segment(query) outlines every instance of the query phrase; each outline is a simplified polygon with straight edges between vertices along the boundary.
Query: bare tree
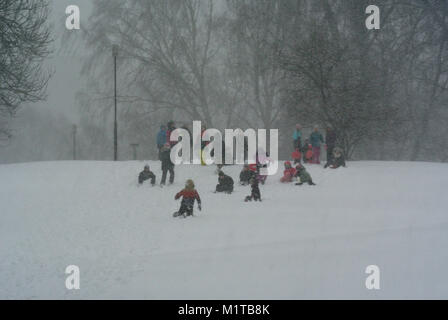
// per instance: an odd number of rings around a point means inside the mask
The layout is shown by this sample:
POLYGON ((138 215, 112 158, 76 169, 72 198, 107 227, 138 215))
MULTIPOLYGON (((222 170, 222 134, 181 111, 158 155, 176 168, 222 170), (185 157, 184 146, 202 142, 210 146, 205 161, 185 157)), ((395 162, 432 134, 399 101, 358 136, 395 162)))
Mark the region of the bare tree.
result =
POLYGON ((47 22, 49 10, 47 2, 38 0, 31 1, 23 0, 10 1, 4 0, 0 2, 0 122, 0 139, 7 139, 11 136, 8 127, 9 121, 15 114, 18 108, 25 102, 35 102, 45 99, 45 90, 51 74, 42 68, 42 61, 50 54, 49 45, 52 40, 47 22))

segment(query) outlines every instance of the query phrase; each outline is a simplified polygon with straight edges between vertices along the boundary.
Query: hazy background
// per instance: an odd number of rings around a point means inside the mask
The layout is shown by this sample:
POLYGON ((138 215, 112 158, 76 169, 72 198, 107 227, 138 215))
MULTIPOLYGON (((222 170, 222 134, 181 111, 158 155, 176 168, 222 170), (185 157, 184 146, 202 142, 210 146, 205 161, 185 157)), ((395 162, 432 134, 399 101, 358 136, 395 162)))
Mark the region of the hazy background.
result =
POLYGON ((11 124, 12 138, 0 146, 0 162, 5 163, 50 160, 59 160, 72 159, 72 125, 79 123, 79 109, 75 101, 76 94, 81 87, 83 81, 80 74, 83 61, 86 57, 82 42, 78 42, 74 45, 67 44, 63 37, 65 31, 66 7, 70 5, 76 5, 80 8, 81 18, 81 28, 85 25, 92 10, 92 0, 59 0, 48 2, 52 5, 51 16, 51 21, 54 40, 52 56, 47 59, 46 64, 54 73, 48 84, 46 101, 30 104, 24 104, 19 110, 16 117, 11 124))
POLYGON ((113 62, 111 47, 114 43, 120 46, 118 61, 118 156, 120 160, 132 159, 131 143, 139 143, 138 159, 157 159, 155 140, 159 125, 173 119, 177 126, 191 126, 192 120, 200 120, 210 128, 274 128, 280 131, 280 156, 287 159, 292 151, 292 133, 296 122, 302 125, 304 139, 316 124, 324 135, 326 126, 332 126, 338 133, 338 144, 350 160, 410 160, 448 162, 448 57, 448 3, 435 0, 378 0, 375 4, 381 8, 381 30, 369 30, 365 27, 367 0, 259 0, 189 0, 181 1, 105 0, 77 1, 49 1, 52 7, 51 20, 54 40, 53 52, 45 64, 55 73, 49 82, 46 101, 30 104, 23 104, 11 124, 11 138, 0 143, 0 163, 73 159, 73 125, 77 125, 77 159, 108 160, 113 159, 113 62), (81 16, 81 30, 66 31, 65 26, 65 7, 74 4, 79 5, 81 16))

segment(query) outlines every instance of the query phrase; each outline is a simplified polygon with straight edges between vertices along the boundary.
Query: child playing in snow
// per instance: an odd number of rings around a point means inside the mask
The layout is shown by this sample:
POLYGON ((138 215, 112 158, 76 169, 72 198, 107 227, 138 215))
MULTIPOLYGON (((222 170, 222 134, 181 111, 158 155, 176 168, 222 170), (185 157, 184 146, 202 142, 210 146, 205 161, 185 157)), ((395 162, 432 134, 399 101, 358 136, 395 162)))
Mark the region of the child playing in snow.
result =
POLYGON ((297 148, 292 154, 292 159, 294 160, 294 164, 299 164, 301 163, 301 159, 302 155, 299 149, 297 148))
POLYGON ((287 183, 292 182, 294 175, 295 177, 296 171, 292 166, 290 161, 286 161, 284 164, 285 168, 283 177, 279 180, 283 183, 287 183))
POLYGON ((253 176, 250 180, 251 188, 251 195, 246 197, 245 200, 245 202, 252 201, 252 200, 257 201, 261 201, 261 193, 260 193, 258 180, 254 177, 253 176))
POLYGON ((152 171, 150 171, 150 169, 149 165, 145 165, 144 168, 145 169, 141 172, 140 173, 138 177, 138 181, 139 185, 143 184, 143 182, 150 179, 151 185, 153 186, 155 185, 156 177, 152 171))
POLYGON ((345 167, 346 167, 345 158, 343 154, 342 149, 338 147, 335 147, 333 151, 333 155, 331 158, 324 167, 325 168, 329 167, 333 169, 336 169, 342 166, 345 167))
POLYGON ((310 144, 308 139, 306 139, 304 144, 303 147, 303 151, 304 163, 311 163, 312 161, 313 156, 312 145, 310 144))
POLYGON ((296 166, 296 172, 295 177, 296 177, 298 181, 295 185, 304 185, 302 184, 307 183, 310 185, 315 185, 315 184, 312 180, 311 175, 306 171, 305 167, 299 164, 299 165, 296 166))
POLYGON ((218 175, 218 184, 216 187, 216 191, 214 192, 222 192, 227 193, 229 194, 233 192, 234 184, 234 182, 232 178, 224 173, 225 172, 220 171, 218 175))
POLYGON ((246 186, 244 185, 249 185, 250 183, 251 178, 256 177, 256 171, 251 170, 248 164, 245 164, 240 174, 240 184, 246 186))
POLYGON ((193 216, 193 206, 196 199, 198 204, 198 208, 201 212, 201 201, 200 197, 198 193, 195 189, 194 181, 190 179, 186 181, 185 188, 181 191, 175 195, 175 200, 180 199, 178 198, 183 197, 179 211, 173 214, 174 217, 181 216, 185 217, 189 216, 193 216))

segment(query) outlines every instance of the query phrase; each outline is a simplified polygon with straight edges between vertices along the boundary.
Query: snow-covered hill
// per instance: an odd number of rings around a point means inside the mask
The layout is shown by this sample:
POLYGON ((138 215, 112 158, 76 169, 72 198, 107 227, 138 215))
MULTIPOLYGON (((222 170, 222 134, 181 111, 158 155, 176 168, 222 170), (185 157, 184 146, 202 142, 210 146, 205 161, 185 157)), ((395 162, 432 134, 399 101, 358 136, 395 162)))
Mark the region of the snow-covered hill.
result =
MULTIPOLYGON (((137 186, 136 179, 145 162, 43 162, 0 166, 0 299, 37 298, 83 299, 98 298, 217 299, 377 298, 448 298, 448 165, 430 163, 382 162, 351 162, 348 168, 333 170, 311 165, 307 166, 318 186, 299 186, 279 184, 279 176, 269 177, 266 185, 261 187, 263 203, 246 203, 242 201, 249 192, 249 187, 237 186, 233 195, 211 193, 217 181, 214 167, 188 166, 176 167, 176 184, 165 187, 137 186), (193 178, 203 201, 203 211, 195 210, 196 217, 185 219, 173 219, 172 214, 179 206, 173 195, 182 188, 186 178, 193 178), (80 266, 82 289, 69 291, 65 287, 65 267, 72 264, 80 266), (376 264, 381 270, 381 290, 367 290, 365 267, 376 264)), ((241 165, 223 169, 237 180, 241 165)), ((161 175, 159 162, 149 162, 159 181, 161 175)))

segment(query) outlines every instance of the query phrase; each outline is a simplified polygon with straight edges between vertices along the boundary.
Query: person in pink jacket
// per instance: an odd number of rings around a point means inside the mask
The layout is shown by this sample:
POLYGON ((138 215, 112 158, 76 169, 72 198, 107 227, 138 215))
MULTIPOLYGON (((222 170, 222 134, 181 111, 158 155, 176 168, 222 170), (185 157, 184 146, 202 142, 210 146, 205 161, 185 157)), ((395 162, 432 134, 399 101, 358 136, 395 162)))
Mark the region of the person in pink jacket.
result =
POLYGON ((279 180, 283 183, 287 183, 292 182, 293 178, 296 173, 296 169, 292 167, 292 166, 290 161, 286 161, 284 164, 285 168, 283 177, 279 180))

